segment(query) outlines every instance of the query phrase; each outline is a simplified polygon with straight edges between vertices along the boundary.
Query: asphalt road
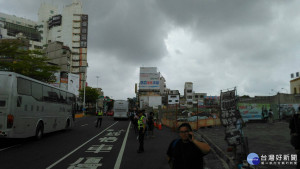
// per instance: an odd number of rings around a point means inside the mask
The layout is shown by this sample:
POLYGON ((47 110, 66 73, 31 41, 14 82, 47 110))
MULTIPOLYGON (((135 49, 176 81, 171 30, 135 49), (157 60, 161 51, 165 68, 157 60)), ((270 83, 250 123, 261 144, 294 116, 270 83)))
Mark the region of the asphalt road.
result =
POLYGON ((138 142, 130 122, 125 120, 121 121, 114 121, 112 117, 104 117, 101 128, 95 128, 96 117, 84 117, 76 120, 75 126, 70 131, 60 131, 45 135, 41 140, 36 141, 32 138, 22 139, 0 139, 0 169, 36 169, 51 168, 55 169, 66 168, 70 169, 75 168, 97 168, 106 169, 119 168, 123 169, 130 168, 168 168, 165 153, 169 143, 177 135, 173 132, 156 130, 157 137, 145 139, 145 153, 141 154, 137 154, 138 142), (162 139, 161 135, 165 136, 162 139))
MULTIPOLYGON (((104 117, 101 128, 95 128, 96 117, 87 117, 76 119, 75 125, 71 130, 54 132, 46 135, 40 140, 36 142, 33 138, 21 139, 0 139, 0 169, 7 169, 79 169, 83 168, 96 169, 168 169, 169 167, 166 158, 166 152, 170 142, 178 136, 178 134, 165 127, 161 130, 154 129, 155 138, 145 138, 145 152, 141 154, 137 153, 138 144, 137 137, 130 122, 126 120, 120 121, 114 121, 112 117, 104 117)), ((216 157, 211 153, 206 160, 209 163, 213 163, 216 165, 221 166, 216 157)))

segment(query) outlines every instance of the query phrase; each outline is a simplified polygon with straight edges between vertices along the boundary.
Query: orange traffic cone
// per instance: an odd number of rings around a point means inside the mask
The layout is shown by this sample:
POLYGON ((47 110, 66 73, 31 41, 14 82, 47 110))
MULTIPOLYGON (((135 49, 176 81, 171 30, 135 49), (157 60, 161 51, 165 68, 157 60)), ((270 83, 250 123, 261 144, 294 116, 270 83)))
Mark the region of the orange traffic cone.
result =
POLYGON ((161 130, 162 130, 162 126, 161 123, 158 123, 158 129, 161 130))

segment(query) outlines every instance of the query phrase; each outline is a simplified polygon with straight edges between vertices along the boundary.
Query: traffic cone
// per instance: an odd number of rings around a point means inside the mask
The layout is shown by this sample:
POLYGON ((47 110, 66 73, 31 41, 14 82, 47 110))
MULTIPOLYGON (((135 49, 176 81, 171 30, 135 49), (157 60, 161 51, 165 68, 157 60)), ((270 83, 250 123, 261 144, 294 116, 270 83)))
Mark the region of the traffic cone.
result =
POLYGON ((161 130, 162 130, 162 126, 160 122, 158 124, 158 129, 161 130))

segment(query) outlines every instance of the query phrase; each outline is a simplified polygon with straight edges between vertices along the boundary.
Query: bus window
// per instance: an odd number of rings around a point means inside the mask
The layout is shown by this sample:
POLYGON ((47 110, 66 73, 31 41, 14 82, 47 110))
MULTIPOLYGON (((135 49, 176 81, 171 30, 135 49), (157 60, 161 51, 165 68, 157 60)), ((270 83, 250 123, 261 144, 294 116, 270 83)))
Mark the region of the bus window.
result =
POLYGON ((43 86, 43 100, 46 101, 51 101, 51 96, 50 98, 49 92, 51 95, 51 88, 47 86, 43 86))
POLYGON ((59 90, 57 89, 52 88, 52 90, 51 97, 54 102, 59 102, 59 90))
POLYGON ((17 90, 18 94, 27 95, 29 95, 30 97, 31 93, 31 82, 28 80, 22 78, 18 78, 17 81, 17 90))
POLYGON ((37 100, 41 101, 43 96, 42 85, 38 83, 32 82, 32 96, 37 100))
POLYGON ((60 95, 59 102, 62 103, 67 103, 66 94, 66 92, 62 91, 60 91, 60 95))
POLYGON ((67 103, 70 104, 71 104, 76 101, 75 99, 75 95, 70 93, 67 93, 67 103))

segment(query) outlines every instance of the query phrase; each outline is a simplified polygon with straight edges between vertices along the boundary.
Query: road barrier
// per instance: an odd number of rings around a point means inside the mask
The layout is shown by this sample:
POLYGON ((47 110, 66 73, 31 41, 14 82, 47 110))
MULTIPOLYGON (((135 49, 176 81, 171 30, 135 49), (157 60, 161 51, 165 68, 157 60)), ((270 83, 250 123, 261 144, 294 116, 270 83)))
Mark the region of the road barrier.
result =
POLYGON ((82 118, 84 115, 84 113, 79 113, 81 114, 75 114, 75 118, 82 118))
POLYGON ((207 127, 211 127, 221 125, 220 119, 218 118, 199 119, 197 123, 197 121, 177 121, 164 118, 163 119, 162 117, 161 122, 164 126, 166 126, 170 128, 175 128, 175 129, 179 127, 182 123, 189 123, 191 126, 193 130, 198 130, 200 128, 207 127))

